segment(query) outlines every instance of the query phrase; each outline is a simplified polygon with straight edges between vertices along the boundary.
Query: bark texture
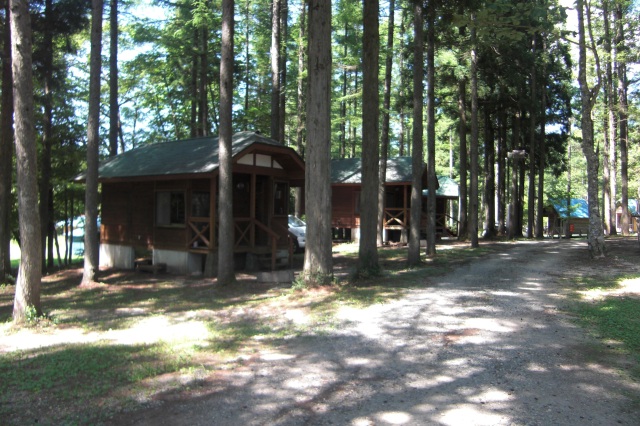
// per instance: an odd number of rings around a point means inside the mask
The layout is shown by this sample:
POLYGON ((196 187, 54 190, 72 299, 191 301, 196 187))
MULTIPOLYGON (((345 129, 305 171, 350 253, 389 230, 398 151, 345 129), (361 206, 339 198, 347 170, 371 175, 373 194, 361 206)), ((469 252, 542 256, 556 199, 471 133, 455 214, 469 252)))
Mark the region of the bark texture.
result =
POLYGON ((11 0, 10 5, 11 12, 10 17, 12 48, 12 65, 14 100, 16 157, 19 219, 21 246, 21 259, 16 284, 13 314, 14 321, 23 322, 29 314, 41 314, 40 288, 42 255, 40 233, 40 218, 38 206, 37 167, 36 143, 34 123, 34 112, 32 60, 31 26, 27 0, 11 0))
POLYGON ((99 130, 100 106, 100 78, 102 61, 101 57, 102 43, 102 22, 103 0, 92 0, 91 44, 90 61, 90 75, 87 148, 87 164, 85 198, 84 268, 82 280, 82 284, 88 284, 94 281, 98 270, 99 254, 99 231, 97 227, 98 205, 99 130))
POLYGON ((414 7, 414 60, 413 83, 413 119, 412 156, 412 176, 410 222, 410 234, 408 254, 408 265, 413 266, 420 264, 420 223, 422 207, 422 184, 423 162, 423 84, 424 55, 423 6, 421 2, 415 2, 414 7))
POLYGON ((308 80, 307 115, 307 151, 305 175, 305 197, 307 213, 307 238, 304 263, 303 278, 307 284, 326 284, 333 278, 332 263, 331 218, 330 154, 331 133, 330 112, 331 77, 332 69, 331 44, 331 0, 309 0, 308 80))
POLYGON ((222 4, 222 40, 220 74, 220 117, 219 140, 219 156, 220 160, 219 173, 219 185, 218 208, 219 220, 218 262, 217 275, 219 284, 228 285, 235 281, 234 260, 234 224, 233 217, 232 158, 231 154, 232 144, 232 113, 233 91, 233 68, 234 46, 233 42, 234 26, 234 0, 224 0, 222 4))
POLYGON ((364 1, 363 14, 364 31, 363 38, 363 99, 362 116, 364 125, 362 130, 363 134, 362 147, 362 185, 360 213, 361 225, 361 233, 359 241, 359 252, 358 273, 366 275, 379 273, 377 246, 377 227, 379 167, 379 96, 378 92, 379 74, 379 2, 376 0, 364 1))

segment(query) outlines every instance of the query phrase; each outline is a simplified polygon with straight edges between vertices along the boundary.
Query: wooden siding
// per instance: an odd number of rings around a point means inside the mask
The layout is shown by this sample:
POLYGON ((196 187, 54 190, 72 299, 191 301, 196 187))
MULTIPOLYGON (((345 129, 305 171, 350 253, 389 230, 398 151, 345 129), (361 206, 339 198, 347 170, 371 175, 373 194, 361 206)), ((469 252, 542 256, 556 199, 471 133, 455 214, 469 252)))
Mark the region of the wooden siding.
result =
POLYGON ((337 228, 357 228, 360 224, 360 217, 356 210, 356 204, 359 197, 360 186, 349 185, 351 186, 333 186, 332 191, 332 227, 337 228))

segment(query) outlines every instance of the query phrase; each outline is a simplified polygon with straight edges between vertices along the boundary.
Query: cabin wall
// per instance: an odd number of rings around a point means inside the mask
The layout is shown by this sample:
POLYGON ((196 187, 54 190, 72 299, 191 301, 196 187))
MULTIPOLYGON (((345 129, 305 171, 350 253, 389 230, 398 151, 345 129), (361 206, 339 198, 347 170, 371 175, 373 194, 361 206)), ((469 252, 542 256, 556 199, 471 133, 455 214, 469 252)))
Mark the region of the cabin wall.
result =
POLYGON ((153 214, 154 208, 153 183, 149 182, 139 183, 103 183, 102 188, 101 223, 101 243, 132 246, 149 248, 153 243, 153 214))
POLYGON ((360 187, 358 186, 334 186, 332 189, 332 228, 359 228, 360 224, 360 220, 359 213, 357 213, 357 203, 359 199, 360 187))

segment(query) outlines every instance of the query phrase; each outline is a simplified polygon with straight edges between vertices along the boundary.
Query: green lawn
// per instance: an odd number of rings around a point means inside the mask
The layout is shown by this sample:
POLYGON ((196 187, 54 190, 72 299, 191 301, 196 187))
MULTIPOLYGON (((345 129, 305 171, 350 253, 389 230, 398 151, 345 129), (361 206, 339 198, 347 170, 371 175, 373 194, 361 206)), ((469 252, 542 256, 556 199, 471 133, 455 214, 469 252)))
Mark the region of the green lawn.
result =
POLYGON ((10 248, 11 268, 13 269, 17 268, 19 264, 20 256, 20 249, 16 241, 12 240, 10 244, 10 248))

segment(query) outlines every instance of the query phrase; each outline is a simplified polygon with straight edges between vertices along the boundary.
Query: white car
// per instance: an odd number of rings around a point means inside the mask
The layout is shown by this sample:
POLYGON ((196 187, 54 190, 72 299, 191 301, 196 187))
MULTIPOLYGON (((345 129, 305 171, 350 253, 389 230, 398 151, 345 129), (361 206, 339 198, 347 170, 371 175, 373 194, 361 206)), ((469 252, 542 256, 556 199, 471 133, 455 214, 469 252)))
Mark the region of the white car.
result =
POLYGON ((294 245, 294 249, 296 252, 301 250, 305 248, 306 234, 306 223, 297 217, 293 215, 288 215, 288 229, 294 238, 293 239, 294 245))

